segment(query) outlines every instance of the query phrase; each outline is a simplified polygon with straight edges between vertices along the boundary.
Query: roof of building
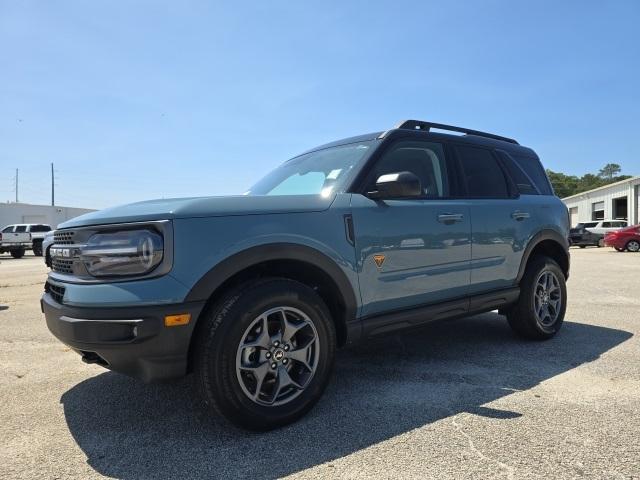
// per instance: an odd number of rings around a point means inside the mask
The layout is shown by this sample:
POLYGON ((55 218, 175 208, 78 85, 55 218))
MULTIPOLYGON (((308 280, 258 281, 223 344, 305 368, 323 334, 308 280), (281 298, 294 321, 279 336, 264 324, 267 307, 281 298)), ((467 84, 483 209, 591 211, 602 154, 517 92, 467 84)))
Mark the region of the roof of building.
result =
POLYGON ((616 182, 609 184, 593 189, 582 192, 572 195, 568 197, 562 198, 563 201, 579 197, 584 195, 589 194, 596 192, 627 183, 633 183, 637 180, 640 184, 640 176, 633 176, 633 177, 616 182))

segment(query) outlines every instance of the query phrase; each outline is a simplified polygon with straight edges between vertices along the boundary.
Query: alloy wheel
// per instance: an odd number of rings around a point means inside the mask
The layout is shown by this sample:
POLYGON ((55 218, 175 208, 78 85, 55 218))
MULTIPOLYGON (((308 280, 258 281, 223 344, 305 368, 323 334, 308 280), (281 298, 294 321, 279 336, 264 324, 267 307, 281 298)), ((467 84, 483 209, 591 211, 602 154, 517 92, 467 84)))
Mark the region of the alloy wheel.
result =
POLYGON ((270 309, 255 318, 244 332, 237 350, 236 361, 236 374, 244 394, 255 403, 265 406, 278 406, 290 402, 301 394, 309 384, 318 366, 320 347, 317 331, 310 318, 302 311, 293 307, 283 306, 270 309))
POLYGON ((553 272, 545 270, 539 275, 535 285, 534 300, 534 311, 539 324, 545 327, 551 326, 558 320, 562 306, 562 292, 559 280, 553 272))

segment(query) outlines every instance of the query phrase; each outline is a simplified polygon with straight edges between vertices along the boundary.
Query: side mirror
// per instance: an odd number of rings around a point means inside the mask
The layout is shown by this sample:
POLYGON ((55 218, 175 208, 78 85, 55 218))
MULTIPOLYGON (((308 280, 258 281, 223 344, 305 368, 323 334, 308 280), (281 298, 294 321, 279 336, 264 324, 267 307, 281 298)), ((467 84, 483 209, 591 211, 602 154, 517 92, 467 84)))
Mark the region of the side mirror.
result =
POLYGON ((417 198, 423 195, 419 178, 414 174, 404 170, 403 172, 391 173, 380 176, 376 182, 376 191, 366 193, 368 197, 374 199, 387 199, 410 198, 417 198))

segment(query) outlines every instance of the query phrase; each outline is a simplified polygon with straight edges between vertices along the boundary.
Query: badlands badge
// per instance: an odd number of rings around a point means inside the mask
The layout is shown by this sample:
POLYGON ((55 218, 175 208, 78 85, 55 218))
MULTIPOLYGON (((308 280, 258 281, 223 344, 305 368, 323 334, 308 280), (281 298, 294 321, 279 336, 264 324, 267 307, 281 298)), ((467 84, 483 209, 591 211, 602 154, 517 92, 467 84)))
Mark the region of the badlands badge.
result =
POLYGON ((385 260, 385 256, 381 254, 377 254, 373 256, 373 258, 376 264, 379 269, 381 268, 385 260))

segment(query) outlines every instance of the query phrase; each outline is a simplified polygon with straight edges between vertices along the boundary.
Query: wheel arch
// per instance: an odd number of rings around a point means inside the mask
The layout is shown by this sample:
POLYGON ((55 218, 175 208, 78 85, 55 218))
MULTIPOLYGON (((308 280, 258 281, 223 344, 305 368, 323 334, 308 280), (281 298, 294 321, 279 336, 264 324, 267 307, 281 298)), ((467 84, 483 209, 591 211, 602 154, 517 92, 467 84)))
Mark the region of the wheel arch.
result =
POLYGON ((541 231, 534 235, 528 243, 523 255, 517 277, 516 283, 519 284, 525 272, 529 260, 538 254, 543 254, 551 258, 557 262, 565 275, 565 279, 569 279, 570 261, 569 248, 568 240, 555 230, 546 229, 541 231))
MULTIPOLYGON (((356 320, 357 302, 353 286, 337 262, 327 255, 314 248, 292 243, 277 243, 252 247, 230 256, 209 270, 192 288, 186 298, 185 302, 206 300, 207 304, 203 312, 219 298, 227 292, 253 279, 271 276, 289 278, 300 282, 311 287, 321 296, 332 315, 339 345, 343 346, 349 341, 357 339, 359 332, 359 324, 356 320)), ((198 334, 198 321, 192 334, 190 350, 195 338, 198 334)))

